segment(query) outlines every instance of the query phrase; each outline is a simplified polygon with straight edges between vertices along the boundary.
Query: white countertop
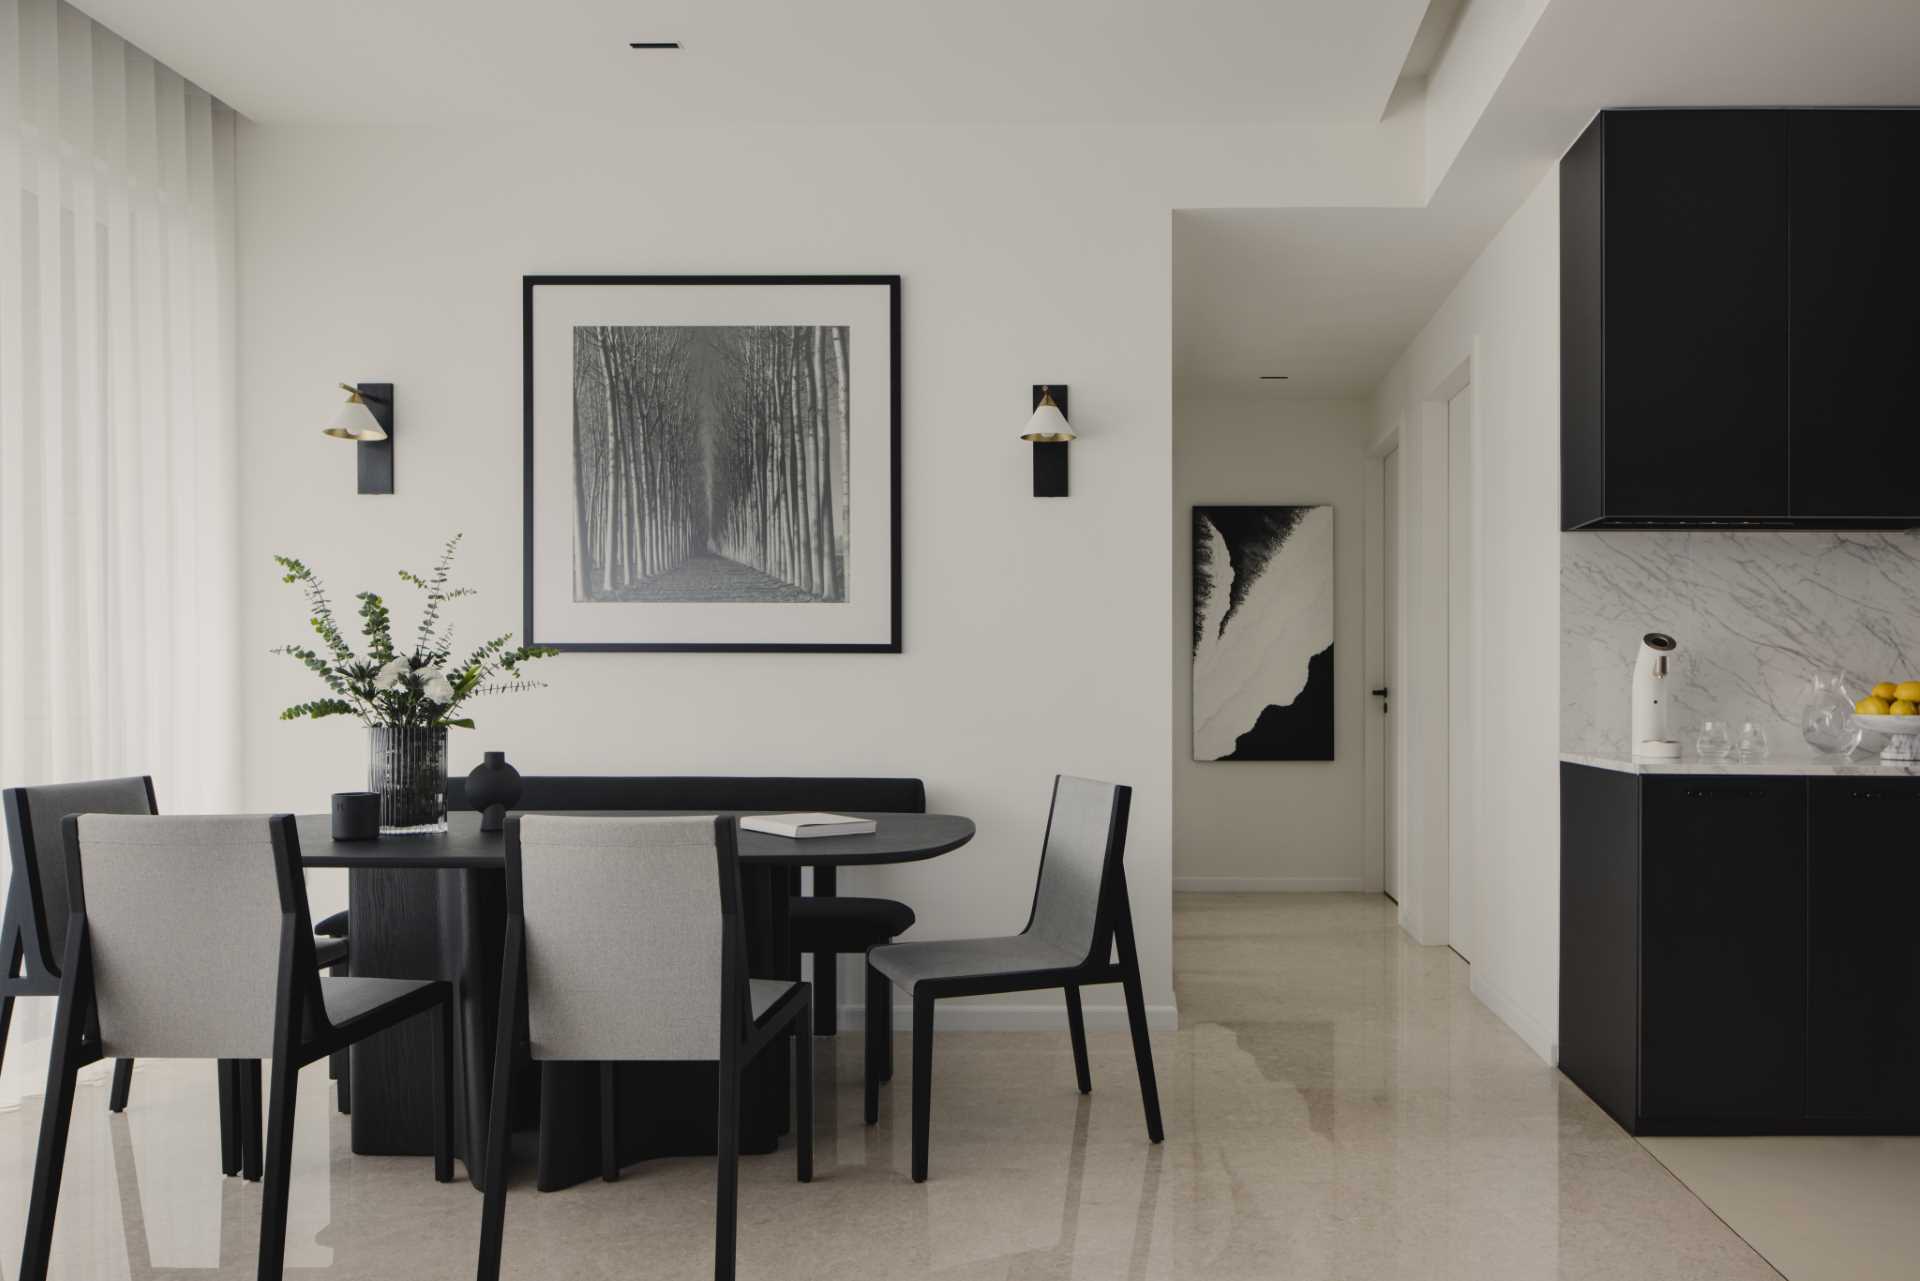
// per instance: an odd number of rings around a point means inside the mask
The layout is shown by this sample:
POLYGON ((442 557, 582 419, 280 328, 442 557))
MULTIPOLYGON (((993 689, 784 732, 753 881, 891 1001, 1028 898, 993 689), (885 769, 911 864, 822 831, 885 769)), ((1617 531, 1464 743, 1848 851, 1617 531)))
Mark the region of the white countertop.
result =
POLYGON ((1761 761, 1739 761, 1731 757, 1711 761, 1688 755, 1675 760, 1639 760, 1626 755, 1561 752, 1562 762, 1640 775, 1825 776, 1920 777, 1920 762, 1883 763, 1876 754, 1859 753, 1848 756, 1815 756, 1803 751, 1778 751, 1761 761))

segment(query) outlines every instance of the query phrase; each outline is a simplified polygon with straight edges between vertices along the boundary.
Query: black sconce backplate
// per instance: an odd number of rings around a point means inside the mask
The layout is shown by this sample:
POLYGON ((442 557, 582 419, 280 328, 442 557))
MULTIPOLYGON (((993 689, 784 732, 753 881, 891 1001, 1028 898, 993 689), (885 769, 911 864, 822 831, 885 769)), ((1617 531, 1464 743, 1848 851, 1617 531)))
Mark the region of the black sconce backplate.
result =
MULTIPOLYGON (((1033 497, 1064 497, 1069 495, 1069 443, 1061 442, 1033 442, 1033 497)), ((1061 414, 1070 422, 1068 386, 1049 384, 1032 386, 1032 408, 1037 409, 1044 394, 1050 393, 1061 414)))
POLYGON ((355 386, 371 414, 387 434, 387 440, 368 442, 357 443, 358 494, 366 495, 389 495, 394 493, 394 385, 390 383, 359 383, 355 386))

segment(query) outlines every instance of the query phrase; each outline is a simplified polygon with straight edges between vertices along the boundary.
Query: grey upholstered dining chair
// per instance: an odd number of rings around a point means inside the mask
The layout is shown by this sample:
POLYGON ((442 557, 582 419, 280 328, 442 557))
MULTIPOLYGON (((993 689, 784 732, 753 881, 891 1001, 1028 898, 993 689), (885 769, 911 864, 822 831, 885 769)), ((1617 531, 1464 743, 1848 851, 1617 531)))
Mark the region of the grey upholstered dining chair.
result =
MULTIPOLYGON (((1015 936, 903 943, 873 948, 868 954, 867 1024, 878 1027, 895 984, 909 991, 913 1009, 913 1098, 912 1179, 924 1182, 928 1169, 934 1003, 938 998, 1061 988, 1064 992, 1079 1090, 1088 1094, 1091 1085, 1079 988, 1114 981, 1123 985, 1149 1138, 1158 1144, 1163 1131, 1123 865, 1131 788, 1068 776, 1056 777, 1034 900, 1026 928, 1015 936)), ((865 1121, 875 1125, 885 1064, 875 1038, 868 1037, 865 1064, 865 1121)))
POLYGON ((298 1071, 301 1066, 418 1014, 434 1016, 435 1178, 452 1179, 451 987, 443 981, 321 976, 316 972, 312 931, 295 824, 291 815, 169 817, 81 814, 63 819, 68 907, 56 1023, 20 1272, 20 1281, 44 1281, 47 1272, 78 1071, 106 1056, 273 1061, 257 1276, 270 1281, 282 1276, 298 1071), (157 932, 148 923, 155 912, 163 912, 171 928, 157 932))
POLYGON ((730 818, 515 815, 507 820, 507 927, 478 1271, 480 1281, 499 1277, 506 1194, 512 1067, 523 1010, 534 1061, 714 1061, 718 1065, 716 1279, 734 1276, 741 1071, 764 1049, 794 1036, 797 1178, 806 1183, 812 1175, 812 1059, 808 984, 748 978, 735 824, 730 818))
MULTIPOLYGON (((60 989, 60 965, 68 923, 68 896, 61 820, 76 813, 151 815, 158 813, 151 776, 129 777, 11 788, 0 792, 12 872, 4 916, 0 916, 0 951, 8 967, 0 973, 0 1063, 4 1062, 14 1003, 17 996, 57 996, 60 989)), ((261 1174, 260 1113, 260 1066, 257 1060, 222 1060, 218 1067, 223 1171, 257 1181, 261 1174)), ((343 913, 340 937, 316 939, 316 964, 343 973, 348 950, 343 913)), ((108 1109, 123 1112, 129 1101, 133 1059, 116 1058, 108 1109)), ((149 927, 170 934, 173 924, 157 911, 149 917, 149 927)))

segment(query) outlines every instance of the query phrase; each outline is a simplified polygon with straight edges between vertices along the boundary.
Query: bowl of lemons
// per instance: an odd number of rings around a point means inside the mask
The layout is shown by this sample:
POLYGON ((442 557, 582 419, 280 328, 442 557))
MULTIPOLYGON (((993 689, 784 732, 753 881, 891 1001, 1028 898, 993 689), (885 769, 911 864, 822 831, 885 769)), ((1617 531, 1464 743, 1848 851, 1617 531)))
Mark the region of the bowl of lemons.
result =
POLYGON ((1920 679, 1899 682, 1883 681, 1874 686, 1872 692, 1855 704, 1853 720, 1862 729, 1887 736, 1887 744, 1880 754, 1883 761, 1920 762, 1920 679))

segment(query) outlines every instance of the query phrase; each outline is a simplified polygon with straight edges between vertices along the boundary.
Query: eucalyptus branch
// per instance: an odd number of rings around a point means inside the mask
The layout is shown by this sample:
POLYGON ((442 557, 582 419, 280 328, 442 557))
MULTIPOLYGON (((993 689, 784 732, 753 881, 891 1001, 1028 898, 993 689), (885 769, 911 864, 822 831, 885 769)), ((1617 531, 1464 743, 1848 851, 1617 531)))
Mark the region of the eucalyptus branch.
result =
POLYGON ((489 682, 479 686, 472 691, 472 696, 481 696, 528 691, 547 687, 545 682, 522 679, 510 679, 489 682))
POLYGON ((449 599, 447 592, 451 564, 463 535, 457 532, 445 545, 430 577, 424 579, 407 571, 400 571, 400 578, 427 592, 427 603, 417 634, 416 650, 434 649, 435 630, 442 605, 449 599))
POLYGON ((348 660, 353 657, 352 651, 339 630, 323 585, 307 565, 297 559, 277 555, 273 558, 286 572, 283 582, 302 584, 308 602, 311 625, 338 659, 348 660))
POLYGON ((364 591, 356 594, 361 603, 359 612, 363 621, 363 631, 369 642, 369 656, 376 666, 392 661, 395 655, 392 638, 390 613, 379 594, 364 591))
POLYGON ((304 718, 318 719, 335 715, 356 714, 356 709, 345 700, 318 700, 289 707, 280 712, 280 720, 290 720, 304 718))

